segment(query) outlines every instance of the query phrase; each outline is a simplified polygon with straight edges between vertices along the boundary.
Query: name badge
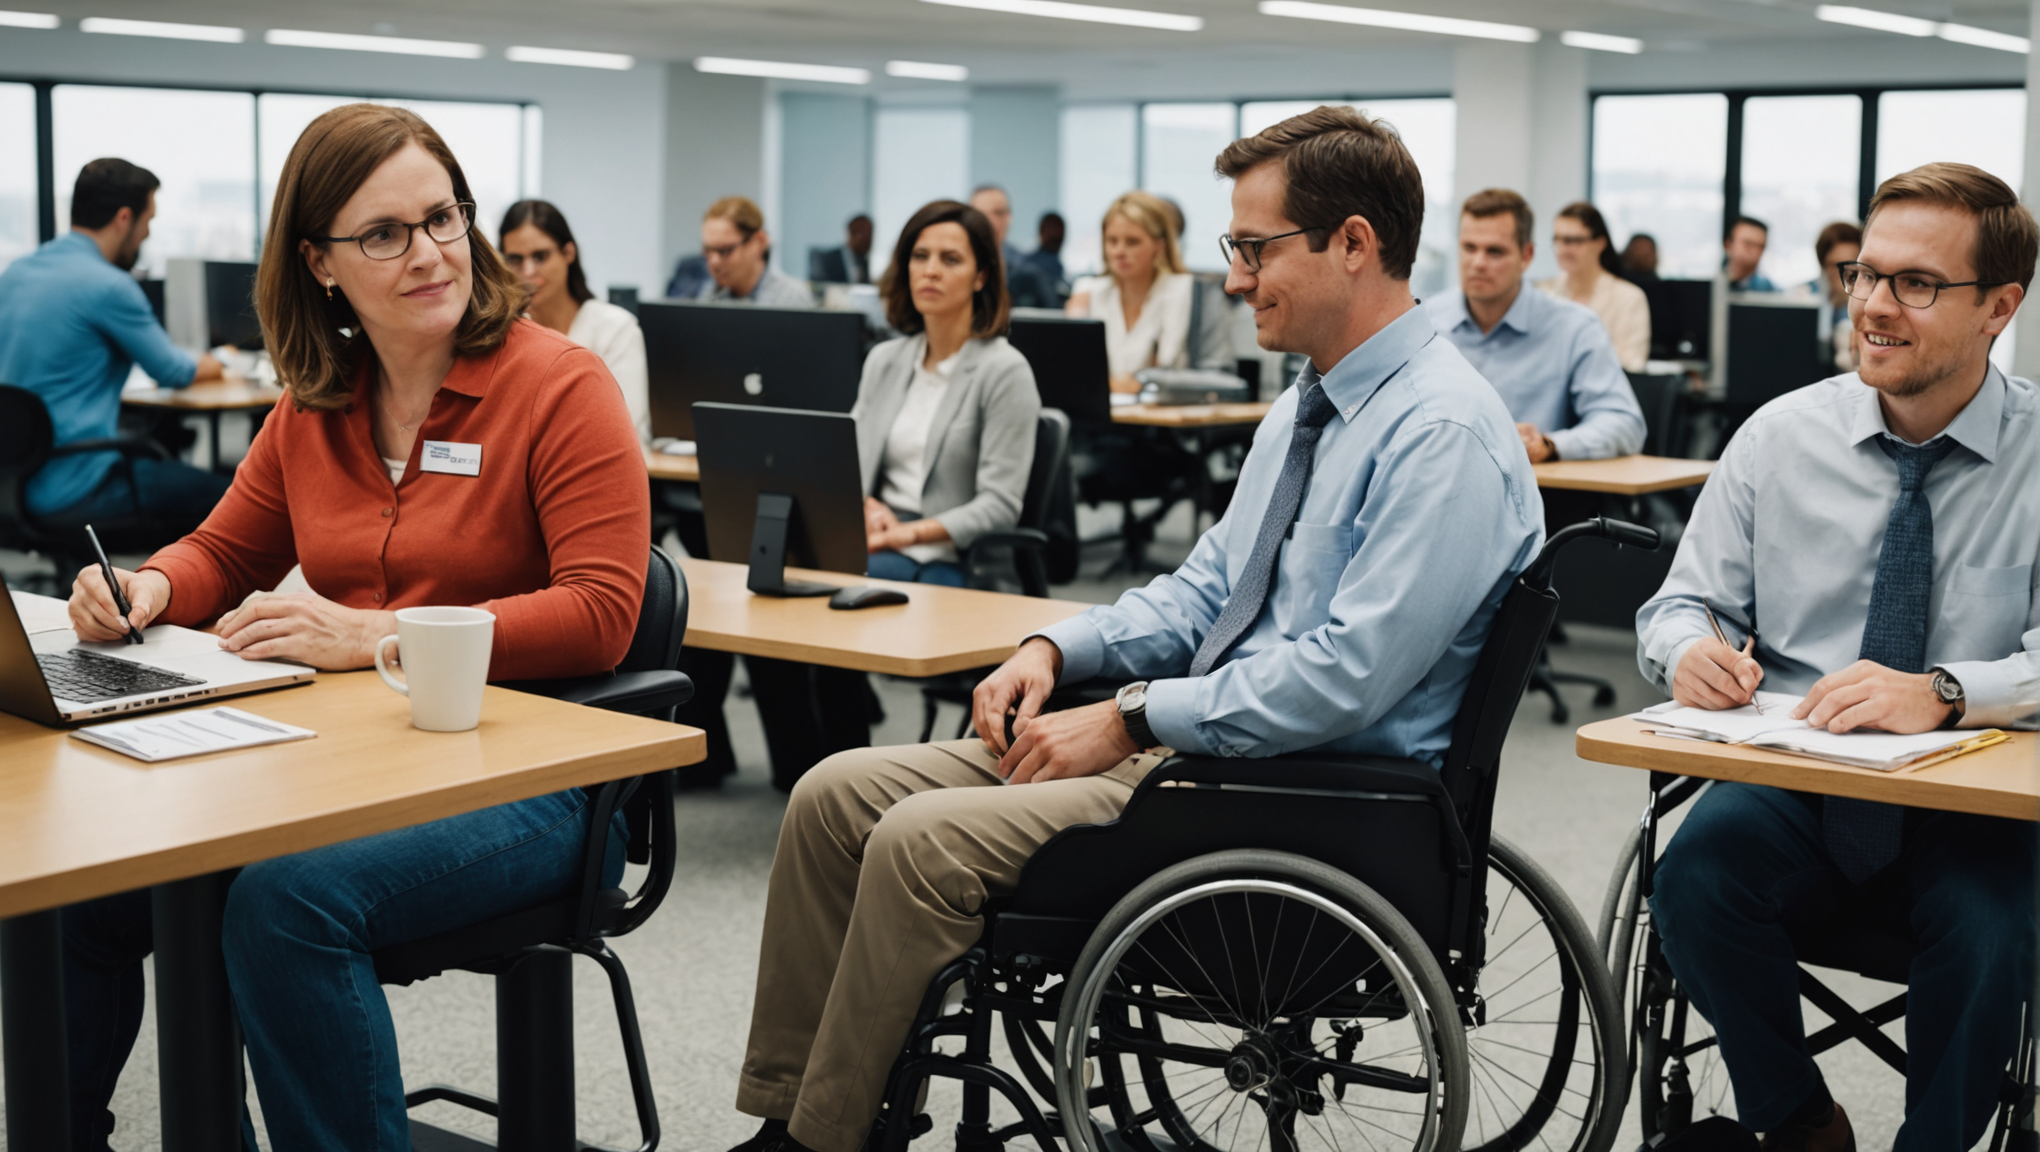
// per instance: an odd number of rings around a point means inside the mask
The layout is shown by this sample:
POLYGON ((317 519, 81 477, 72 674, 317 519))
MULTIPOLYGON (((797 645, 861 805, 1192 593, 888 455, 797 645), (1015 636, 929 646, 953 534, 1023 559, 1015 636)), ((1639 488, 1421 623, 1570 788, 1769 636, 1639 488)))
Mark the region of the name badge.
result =
POLYGON ((426 440, 421 455, 421 470, 427 472, 471 476, 478 476, 482 457, 482 445, 476 444, 426 440))

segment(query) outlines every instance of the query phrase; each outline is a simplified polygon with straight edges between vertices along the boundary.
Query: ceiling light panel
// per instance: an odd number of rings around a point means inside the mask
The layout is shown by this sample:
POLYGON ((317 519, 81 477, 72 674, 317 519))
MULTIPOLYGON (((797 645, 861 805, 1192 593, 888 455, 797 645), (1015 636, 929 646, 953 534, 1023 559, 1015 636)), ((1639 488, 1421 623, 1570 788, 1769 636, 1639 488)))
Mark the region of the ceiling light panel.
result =
POLYGON ((1643 41, 1633 38, 1578 31, 1565 31, 1560 33, 1560 40, 1564 45, 1585 49, 1630 54, 1640 54, 1643 50, 1643 41))
POLYGON ((80 31, 87 33, 135 36, 228 43, 242 43, 246 37, 244 30, 232 27, 109 18, 88 17, 79 22, 80 31))
POLYGON ((869 84, 871 77, 869 70, 860 68, 714 57, 700 57, 693 62, 697 72, 856 85, 869 84))
POLYGON ((1916 37, 1934 36, 1937 27, 1934 21, 1882 11, 1842 5, 1818 5, 1815 11, 1817 18, 1826 22, 1842 24, 1916 37))
POLYGON ((1156 11, 1063 2, 1063 0, 923 0, 929 3, 1010 14, 1104 23, 1183 32, 1199 32, 1205 24, 1201 17, 1156 11))
POLYGON ((967 66, 936 63, 894 60, 886 62, 885 73, 892 77, 953 82, 966 82, 969 74, 967 66))
POLYGON ((380 36, 279 29, 271 29, 265 33, 264 40, 273 45, 453 58, 478 59, 485 54, 480 44, 380 36))
POLYGON ((1439 34, 1527 43, 1535 42, 1541 38, 1540 30, 1531 27, 1406 12, 1351 7, 1311 2, 1307 0, 1262 0, 1258 7, 1261 14, 1439 34))
POLYGON ((513 45, 505 50, 505 58, 513 62, 545 64, 616 70, 628 70, 634 66, 634 59, 631 55, 564 49, 513 45))
POLYGON ((2015 53, 2030 54, 2031 44, 2029 38, 1954 23, 1941 23, 1935 31, 1940 38, 1954 42, 2015 53))
POLYGON ((51 14, 5 11, 0 11, 0 26, 33 29, 49 30, 58 28, 61 22, 58 16, 51 14))

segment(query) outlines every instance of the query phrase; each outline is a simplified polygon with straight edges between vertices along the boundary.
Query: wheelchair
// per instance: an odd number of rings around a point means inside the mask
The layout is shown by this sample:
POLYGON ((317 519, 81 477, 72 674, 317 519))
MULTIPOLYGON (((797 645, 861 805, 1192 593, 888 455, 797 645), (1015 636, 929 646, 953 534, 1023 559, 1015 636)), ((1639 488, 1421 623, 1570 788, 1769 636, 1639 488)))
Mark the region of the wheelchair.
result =
MULTIPOLYGON (((1598 921, 1596 943, 1607 960, 1629 1021, 1627 1053, 1635 1073, 1643 1147, 1655 1147, 1694 1124, 1718 1116, 1735 1118, 1734 1096, 1713 1030, 1681 988, 1651 927, 1649 908, 1659 829, 1665 817, 1695 797, 1710 781, 1652 771, 1644 814, 1620 848, 1598 921)), ((1902 986, 1907 984, 1915 947, 1903 918, 1862 916, 1819 932, 1793 932, 1802 996, 1832 1022, 1807 1036, 1808 1051, 1815 1056, 1854 1039, 1903 1077, 1907 1068, 1906 1052, 1880 1029, 1905 1015, 1905 991, 1860 1011, 1823 982, 1808 968, 1839 970, 1902 986)), ((2036 1152, 2040 1147, 2035 1131, 2035 1036, 2029 1008, 2014 1057, 2005 1074, 1989 1146, 1990 1152, 2036 1152)))
POLYGON ((920 1107, 932 1077, 963 1083, 957 1152, 1000 1152, 1010 1139, 1029 1138, 1044 1152, 1312 1152, 1543 1148, 1603 1152, 1615 1141, 1629 1084, 1616 989, 1584 921, 1548 874, 1490 829, 1501 747, 1556 611, 1550 568, 1566 542, 1591 535, 1653 548, 1650 530, 1598 519, 1560 531, 1506 593, 1457 715, 1444 767, 1386 757, 1301 754, 1250 761, 1176 756, 1148 774, 1115 821, 1065 829, 1030 858, 1014 892, 988 906, 981 941, 929 984, 866 1148, 898 1152, 933 1126, 920 1107), (1016 1075, 993 1065, 994 1028, 1001 1029, 1016 1075), (995 1128, 990 1103, 995 1091, 1019 1118, 995 1128))

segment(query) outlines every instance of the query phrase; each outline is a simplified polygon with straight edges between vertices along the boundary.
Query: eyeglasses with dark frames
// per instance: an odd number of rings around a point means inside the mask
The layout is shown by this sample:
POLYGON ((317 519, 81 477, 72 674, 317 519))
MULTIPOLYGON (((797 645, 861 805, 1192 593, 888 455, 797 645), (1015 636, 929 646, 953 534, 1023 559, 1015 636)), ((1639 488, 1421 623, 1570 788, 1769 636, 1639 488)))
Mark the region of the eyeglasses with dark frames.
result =
POLYGON ((440 244, 450 244, 467 236, 472 229, 475 206, 472 202, 457 202, 436 210, 425 220, 411 223, 381 222, 371 225, 358 235, 341 237, 311 237, 314 241, 324 243, 357 243, 366 258, 380 261, 400 258, 408 252, 415 231, 422 228, 433 241, 440 244))
POLYGON ((1965 287, 1996 287, 2009 282, 1976 280, 1952 283, 1939 281, 1923 272, 1905 271, 1889 274, 1879 273, 1863 262, 1853 261, 1836 265, 1843 289, 1850 297, 1867 302, 1872 298, 1880 281, 1890 281, 1894 298, 1902 305, 1918 310, 1929 308, 1936 302, 1940 292, 1947 289, 1965 287))
POLYGON ((1249 272, 1258 272, 1262 264, 1262 249, 1268 244, 1280 239, 1317 232, 1331 232, 1334 226, 1313 226, 1263 238, 1235 238, 1229 235, 1220 235, 1219 242, 1227 267, 1231 266, 1236 258, 1241 259, 1249 272))

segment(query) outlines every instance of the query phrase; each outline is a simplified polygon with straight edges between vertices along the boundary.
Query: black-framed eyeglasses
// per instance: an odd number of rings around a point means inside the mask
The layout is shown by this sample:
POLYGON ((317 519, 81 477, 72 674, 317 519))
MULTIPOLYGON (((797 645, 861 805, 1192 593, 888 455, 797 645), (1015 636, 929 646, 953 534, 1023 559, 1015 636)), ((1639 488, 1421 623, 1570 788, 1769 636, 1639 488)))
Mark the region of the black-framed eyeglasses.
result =
POLYGON ((1872 298, 1880 281, 1890 281, 1894 298, 1902 305, 1915 309, 1925 309, 1934 305, 1941 290, 1962 287, 1995 287, 2009 282, 2003 281, 1988 282, 1980 280, 1953 283, 1940 281, 1917 270, 1883 275, 1864 263, 1853 261, 1836 265, 1843 289, 1850 297, 1867 302, 1872 298))
POLYGON ((342 237, 314 237, 310 239, 324 243, 357 243, 365 257, 375 260, 389 260, 399 258, 407 253, 415 231, 422 228, 433 241, 447 245, 466 237, 472 229, 475 206, 472 202, 457 202, 436 210, 425 220, 411 223, 385 222, 372 225, 358 235, 342 237))
POLYGON ((1316 232, 1328 232, 1332 230, 1331 226, 1303 227, 1291 232, 1263 238, 1235 238, 1229 235, 1220 235, 1219 241, 1226 264, 1229 268, 1236 258, 1243 261, 1248 271, 1259 272, 1262 261, 1262 249, 1268 244, 1284 238, 1316 232))

